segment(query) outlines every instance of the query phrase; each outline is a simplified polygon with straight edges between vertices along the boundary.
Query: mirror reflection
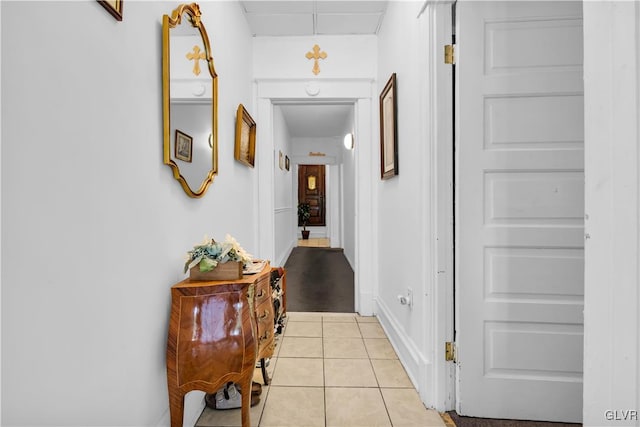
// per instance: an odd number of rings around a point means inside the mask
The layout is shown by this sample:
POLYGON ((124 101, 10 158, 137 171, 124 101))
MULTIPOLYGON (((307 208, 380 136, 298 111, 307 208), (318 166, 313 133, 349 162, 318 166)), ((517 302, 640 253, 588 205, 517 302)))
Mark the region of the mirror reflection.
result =
POLYGON ((172 158, 179 166, 181 174, 189 185, 190 188, 197 188, 212 166, 212 148, 208 145, 212 131, 211 122, 211 109, 210 104, 186 103, 171 103, 171 133, 173 134, 171 152, 172 158), (188 138, 181 137, 180 133, 186 133, 188 138))
POLYGON ((171 17, 164 15, 163 20, 163 98, 164 128, 164 163, 170 166, 175 177, 180 183, 187 194, 192 197, 201 197, 206 191, 217 171, 217 132, 216 125, 217 91, 216 76, 210 51, 209 42, 198 5, 194 3, 181 5, 173 11, 171 17))

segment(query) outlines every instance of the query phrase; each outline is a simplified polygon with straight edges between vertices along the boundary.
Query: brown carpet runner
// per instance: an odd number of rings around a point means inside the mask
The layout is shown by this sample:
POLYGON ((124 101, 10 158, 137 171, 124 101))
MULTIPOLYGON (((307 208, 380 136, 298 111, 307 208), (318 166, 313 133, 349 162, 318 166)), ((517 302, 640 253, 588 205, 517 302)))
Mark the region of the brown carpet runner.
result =
POLYGON ((344 254, 342 249, 307 247, 295 247, 285 264, 287 285, 287 311, 296 312, 354 312, 354 273, 344 254))

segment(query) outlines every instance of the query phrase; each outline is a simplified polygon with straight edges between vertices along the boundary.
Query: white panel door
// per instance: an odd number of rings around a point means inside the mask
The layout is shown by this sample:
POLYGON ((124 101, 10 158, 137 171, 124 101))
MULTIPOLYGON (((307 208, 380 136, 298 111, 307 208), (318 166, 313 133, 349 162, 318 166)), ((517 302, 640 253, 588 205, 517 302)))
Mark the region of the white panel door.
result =
POLYGON ((582 390, 584 266, 583 233, 584 197, 582 45, 582 2, 516 2, 458 1, 457 62, 458 83, 457 200, 457 315, 458 375, 457 411, 462 415, 498 418, 580 422, 582 413, 582 390))

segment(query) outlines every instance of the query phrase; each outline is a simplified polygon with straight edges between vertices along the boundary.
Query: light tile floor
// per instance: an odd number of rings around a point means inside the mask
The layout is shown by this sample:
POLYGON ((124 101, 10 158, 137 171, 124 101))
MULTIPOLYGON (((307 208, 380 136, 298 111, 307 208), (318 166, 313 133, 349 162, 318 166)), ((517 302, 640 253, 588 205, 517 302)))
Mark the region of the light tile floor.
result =
POLYGON ((330 247, 330 242, 329 238, 312 238, 308 239, 299 239, 298 242, 298 246, 311 247, 330 247))
MULTIPOLYGON (((425 408, 376 317, 361 317, 356 314, 318 313, 288 313, 285 332, 277 341, 276 352, 267 369, 272 381, 270 386, 264 386, 260 403, 251 409, 251 425, 263 427, 372 427, 377 426, 408 427, 420 427, 445 426, 438 412, 425 408)), ((206 408, 197 423, 196 427, 236 427, 241 425, 239 409, 219 411, 206 408)), ((259 382, 263 381, 258 368, 253 379, 259 382)))

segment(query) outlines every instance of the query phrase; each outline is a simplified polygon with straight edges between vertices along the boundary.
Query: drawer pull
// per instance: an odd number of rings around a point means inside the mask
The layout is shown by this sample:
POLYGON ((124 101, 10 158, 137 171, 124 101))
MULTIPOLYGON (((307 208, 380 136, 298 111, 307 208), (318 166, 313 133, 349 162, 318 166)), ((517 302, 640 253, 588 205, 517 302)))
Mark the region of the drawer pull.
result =
POLYGON ((267 340, 268 338, 269 340, 269 332, 267 332, 269 331, 265 332, 264 336, 262 336, 259 338, 259 342, 262 343, 262 342, 267 340))
POLYGON ((258 294, 256 296, 259 298, 263 296, 264 294, 264 290, 262 289, 260 289, 258 294))
POLYGON ((265 310, 263 314, 259 317, 259 321, 260 320, 266 319, 269 315, 269 311, 267 310, 265 310))

